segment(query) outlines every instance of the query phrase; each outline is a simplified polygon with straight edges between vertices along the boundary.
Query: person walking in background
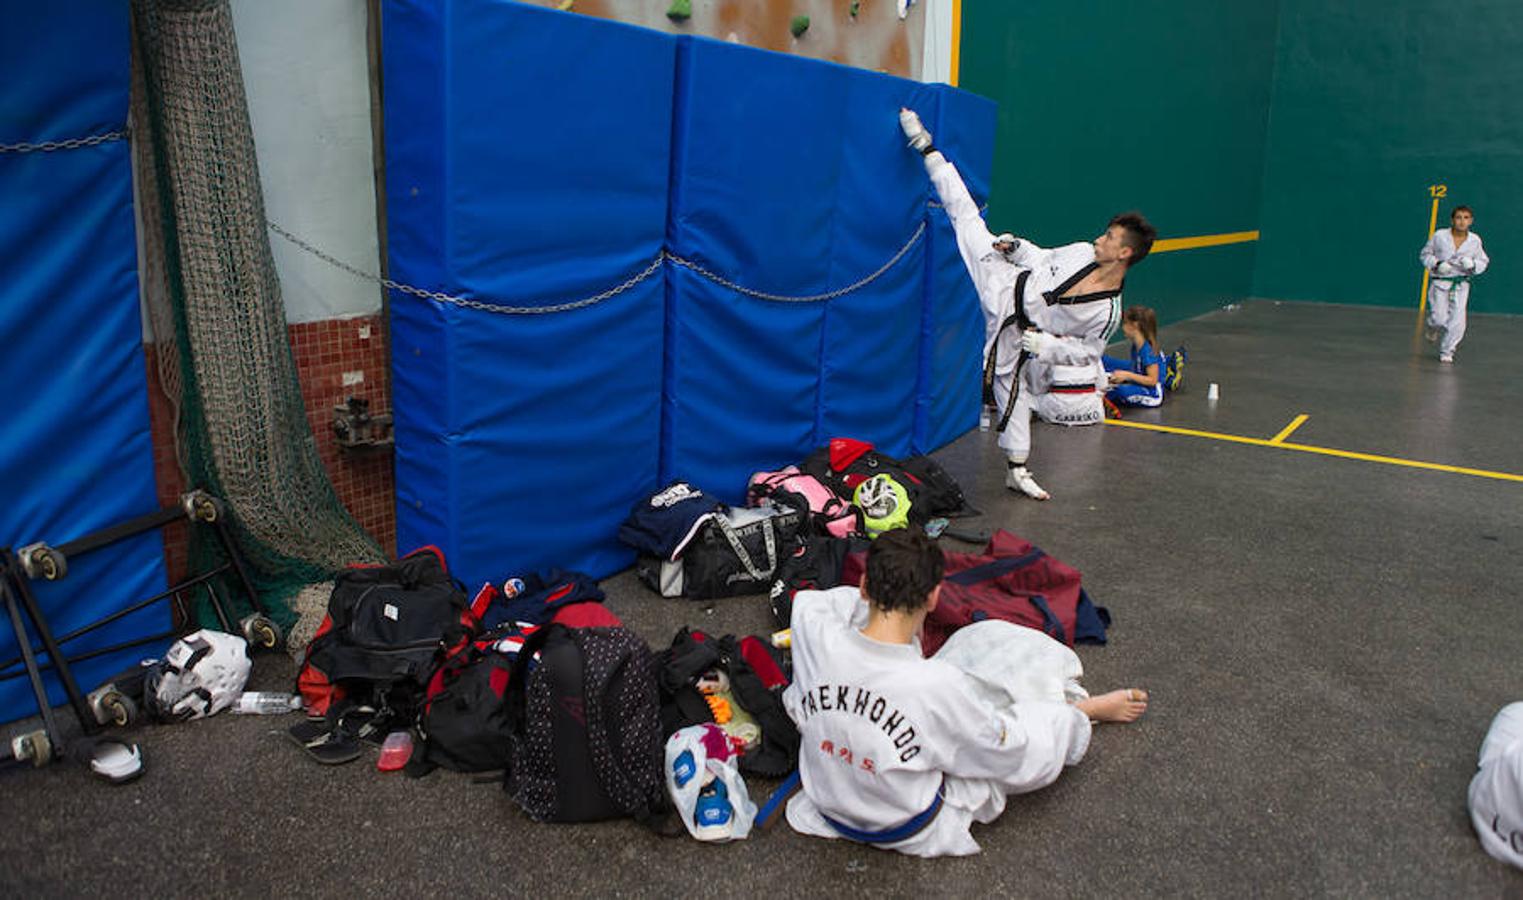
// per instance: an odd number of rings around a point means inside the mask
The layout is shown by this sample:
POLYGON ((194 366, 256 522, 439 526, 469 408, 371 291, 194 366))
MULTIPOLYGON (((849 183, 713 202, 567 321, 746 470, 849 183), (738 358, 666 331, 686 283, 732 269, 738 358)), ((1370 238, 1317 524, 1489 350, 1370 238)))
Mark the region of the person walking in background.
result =
POLYGON ((1453 364, 1455 352, 1465 333, 1467 320, 1466 311, 1471 279, 1487 270, 1489 263, 1480 236, 1470 230, 1474 217, 1473 211, 1466 205, 1455 206, 1451 214, 1451 226, 1435 231, 1420 252, 1421 263, 1432 274, 1427 299, 1428 306, 1426 340, 1439 344, 1439 362, 1453 364))

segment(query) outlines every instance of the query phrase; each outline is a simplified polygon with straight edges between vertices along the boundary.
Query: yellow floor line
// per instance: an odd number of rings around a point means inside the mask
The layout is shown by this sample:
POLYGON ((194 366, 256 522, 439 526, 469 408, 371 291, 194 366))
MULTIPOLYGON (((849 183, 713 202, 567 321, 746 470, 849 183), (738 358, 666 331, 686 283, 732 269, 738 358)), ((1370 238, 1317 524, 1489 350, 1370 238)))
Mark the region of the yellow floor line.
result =
POLYGON ((1105 424, 1237 443, 1310 453, 1348 459, 1458 474, 1523 483, 1523 475, 1420 461, 1293 443, 1277 443, 1270 440, 1146 423, 1106 419, 1105 424))
POLYGON ((1306 414, 1300 414, 1283 430, 1270 440, 1270 444, 1280 444, 1310 417, 1306 414))

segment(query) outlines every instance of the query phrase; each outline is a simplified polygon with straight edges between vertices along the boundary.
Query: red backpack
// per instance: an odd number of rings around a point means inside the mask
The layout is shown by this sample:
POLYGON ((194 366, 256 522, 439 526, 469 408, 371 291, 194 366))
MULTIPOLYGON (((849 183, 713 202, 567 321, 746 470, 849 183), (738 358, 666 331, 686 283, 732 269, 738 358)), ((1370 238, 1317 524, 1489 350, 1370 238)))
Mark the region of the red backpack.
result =
POLYGON ((1095 606, 1081 585, 1081 573, 1007 530, 997 530, 982 554, 945 553, 946 573, 938 605, 926 618, 921 636, 923 654, 930 656, 959 628, 984 619, 998 619, 1037 629, 1070 646, 1077 643, 1104 644, 1111 618, 1107 608, 1095 606))

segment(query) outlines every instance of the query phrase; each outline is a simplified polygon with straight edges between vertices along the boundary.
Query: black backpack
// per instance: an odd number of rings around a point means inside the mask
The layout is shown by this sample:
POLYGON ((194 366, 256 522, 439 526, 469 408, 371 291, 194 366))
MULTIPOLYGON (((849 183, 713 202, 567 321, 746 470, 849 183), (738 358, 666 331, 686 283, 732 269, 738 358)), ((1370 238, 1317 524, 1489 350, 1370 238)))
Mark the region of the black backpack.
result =
POLYGON ((865 553, 870 544, 868 539, 859 537, 845 538, 817 535, 796 540, 789 554, 780 564, 769 592, 769 601, 775 620, 780 628, 789 628, 794 595, 801 590, 826 590, 840 585, 846 559, 852 552, 865 553))
POLYGON ((324 622, 308 647, 297 681, 309 713, 326 713, 331 704, 342 698, 390 710, 398 719, 411 720, 430 676, 445 652, 469 639, 478 626, 478 613, 467 604, 465 592, 449 575, 439 549, 427 546, 390 565, 348 568, 337 575, 324 622))
POLYGON ((941 465, 929 456, 921 455, 907 458, 901 461, 901 467, 919 481, 919 502, 924 508, 925 514, 930 517, 952 517, 976 515, 978 511, 970 507, 960 486, 941 465))
POLYGON ((801 738, 782 702, 781 695, 790 678, 781 658, 768 644, 751 635, 738 639, 729 634, 717 639, 685 627, 677 632, 670 648, 660 655, 661 715, 663 732, 669 735, 686 726, 715 721, 711 708, 696 686, 697 679, 710 669, 719 668, 729 677, 733 698, 756 720, 762 731, 759 745, 742 753, 738 764, 741 772, 767 778, 781 778, 796 769, 801 738))
POLYGON ((663 736, 661 732, 655 658, 646 643, 623 627, 570 628, 552 623, 535 632, 520 651, 508 683, 507 704, 511 722, 509 764, 503 787, 534 820, 545 822, 579 822, 632 817, 651 828, 659 828, 668 807, 662 771, 663 736))
POLYGON ((831 444, 820 448, 799 464, 801 470, 816 477, 843 498, 851 500, 858 485, 865 480, 879 474, 888 474, 904 487, 911 501, 910 520, 921 525, 933 518, 976 514, 976 510, 969 508, 959 485, 940 465, 928 456, 918 456, 900 460, 882 453, 861 442, 847 441, 858 448, 847 463, 839 469, 834 466, 831 444))
POLYGON ((513 724, 508 707, 507 690, 517 655, 516 649, 528 638, 518 627, 509 626, 471 641, 437 667, 430 681, 419 713, 418 730, 423 741, 409 763, 409 773, 420 776, 439 766, 458 772, 504 771, 508 766, 513 724))

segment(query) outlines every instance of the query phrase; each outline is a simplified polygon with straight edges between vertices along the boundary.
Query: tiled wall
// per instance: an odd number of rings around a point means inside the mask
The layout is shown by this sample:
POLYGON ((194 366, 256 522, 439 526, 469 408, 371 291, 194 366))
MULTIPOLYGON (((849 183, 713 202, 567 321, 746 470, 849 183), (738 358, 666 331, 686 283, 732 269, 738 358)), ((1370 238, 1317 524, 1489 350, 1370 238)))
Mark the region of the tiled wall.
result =
MULTIPOLYGON (((390 412, 389 375, 385 334, 380 315, 289 325, 288 330, 308 419, 322 460, 341 502, 388 554, 395 555, 394 485, 390 450, 340 451, 333 428, 334 410, 351 396, 369 400, 371 413, 390 412)), ((159 500, 162 505, 176 504, 185 484, 174 454, 172 410, 159 387, 155 348, 146 346, 151 420, 159 500)), ((181 522, 165 530, 166 557, 172 579, 184 576, 187 557, 185 526, 181 522)))
POLYGON ((307 412, 321 458, 341 501, 367 532, 377 540, 388 554, 395 556, 396 531, 391 450, 340 451, 333 428, 334 410, 351 396, 369 400, 371 414, 391 411, 387 346, 381 315, 290 325, 288 329, 307 412))

